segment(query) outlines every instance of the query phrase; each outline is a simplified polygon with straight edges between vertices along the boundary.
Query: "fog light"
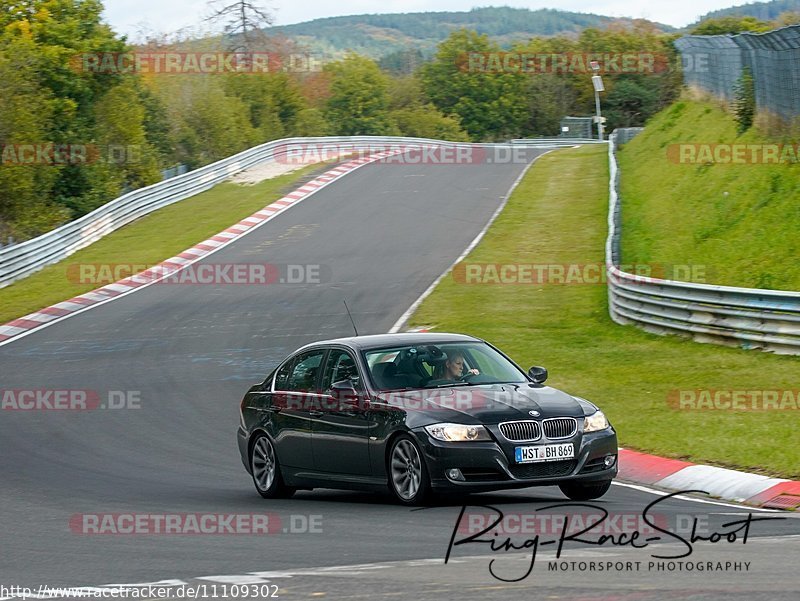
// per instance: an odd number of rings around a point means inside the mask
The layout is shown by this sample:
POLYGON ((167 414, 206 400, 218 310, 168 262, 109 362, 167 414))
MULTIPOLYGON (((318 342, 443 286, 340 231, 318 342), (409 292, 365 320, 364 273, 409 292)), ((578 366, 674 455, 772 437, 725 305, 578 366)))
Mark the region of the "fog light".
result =
POLYGON ((446 474, 449 479, 459 481, 465 481, 464 477, 460 470, 461 469, 454 468, 446 471, 446 474))
POLYGON ((607 468, 611 467, 615 464, 616 460, 616 455, 607 455, 604 459, 604 466, 607 468))

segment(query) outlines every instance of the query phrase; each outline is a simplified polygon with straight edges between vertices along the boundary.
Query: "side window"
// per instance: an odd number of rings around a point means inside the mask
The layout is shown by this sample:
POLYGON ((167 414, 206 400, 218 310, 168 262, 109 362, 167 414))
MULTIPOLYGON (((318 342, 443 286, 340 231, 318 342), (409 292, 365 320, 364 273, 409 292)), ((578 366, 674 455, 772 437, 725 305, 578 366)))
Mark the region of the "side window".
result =
POLYGON ((465 354, 465 371, 474 368, 479 370, 482 375, 489 376, 500 380, 504 379, 504 372, 498 368, 496 361, 493 361, 491 357, 486 355, 485 351, 480 348, 470 348, 465 354))
POLYGON ((277 371, 274 384, 274 390, 279 391, 283 391, 287 390, 287 387, 290 373, 295 360, 289 360, 277 371))
MULTIPOLYGON (((315 382, 324 352, 323 350, 314 350, 301 354, 292 361, 291 364, 281 369, 281 373, 288 366, 286 383, 280 388, 287 391, 302 392, 315 392, 315 382)), ((280 371, 276 380, 276 389, 279 389, 280 371)))
POLYGON ((322 383, 321 390, 326 391, 331 389, 333 383, 343 380, 351 379, 356 389, 360 389, 361 383, 355 361, 349 353, 343 350, 333 349, 330 352, 326 365, 322 383))

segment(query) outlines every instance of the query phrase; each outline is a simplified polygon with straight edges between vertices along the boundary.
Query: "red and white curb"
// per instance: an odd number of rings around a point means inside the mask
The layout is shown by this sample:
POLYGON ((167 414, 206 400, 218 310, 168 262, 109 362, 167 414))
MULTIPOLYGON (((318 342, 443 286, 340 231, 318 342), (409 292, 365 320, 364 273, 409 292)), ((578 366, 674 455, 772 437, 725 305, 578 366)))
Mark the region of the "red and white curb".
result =
POLYGON ((398 151, 384 151, 346 162, 326 172, 280 199, 210 238, 151 268, 132 276, 58 303, 14 320, 0 326, 0 347, 42 328, 99 305, 126 295, 153 284, 206 257, 251 232, 295 204, 308 197, 327 185, 360 167, 390 156, 398 151))
POLYGON ((626 449, 620 449, 619 458, 619 479, 675 491, 694 490, 704 491, 712 496, 731 501, 771 509, 800 509, 800 482, 766 476, 706 465, 695 464, 683 461, 655 456, 626 449))

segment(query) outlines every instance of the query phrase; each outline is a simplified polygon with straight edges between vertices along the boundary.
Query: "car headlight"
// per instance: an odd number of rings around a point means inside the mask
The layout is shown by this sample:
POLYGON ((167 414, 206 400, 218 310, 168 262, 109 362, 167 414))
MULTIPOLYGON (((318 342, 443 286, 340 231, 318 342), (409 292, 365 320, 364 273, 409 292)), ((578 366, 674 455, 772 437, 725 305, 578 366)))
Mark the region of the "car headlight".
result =
POLYGON ((603 412, 599 410, 584 419, 584 433, 597 431, 605 429, 609 427, 609 423, 603 412))
POLYGON ((484 427, 480 425, 468 425, 449 423, 440 423, 427 426, 424 427, 429 435, 438 440, 448 442, 473 441, 491 440, 491 437, 484 427))

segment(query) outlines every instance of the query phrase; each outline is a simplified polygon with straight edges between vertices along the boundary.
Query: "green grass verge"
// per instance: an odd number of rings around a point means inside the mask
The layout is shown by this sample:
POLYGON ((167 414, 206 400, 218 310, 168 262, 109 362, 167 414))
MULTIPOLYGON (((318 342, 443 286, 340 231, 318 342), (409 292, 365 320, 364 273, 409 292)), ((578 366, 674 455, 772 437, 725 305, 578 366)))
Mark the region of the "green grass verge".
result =
POLYGON ((97 285, 72 282, 68 277, 68 266, 78 264, 115 264, 154 265, 212 236, 275 201, 299 185, 312 174, 333 167, 314 165, 253 185, 242 185, 228 182, 222 183, 205 192, 152 213, 112 233, 90 246, 75 253, 61 262, 51 265, 20 281, 0 290, 0 324, 45 307, 95 289, 97 285))
MULTIPOLYGON (((629 264, 693 265, 698 267, 690 277, 675 277, 704 283, 800 291, 800 164, 681 164, 669 159, 667 152, 677 144, 747 144, 780 143, 760 136, 754 128, 738 137, 734 119, 719 107, 709 103, 681 100, 649 121, 645 130, 620 150, 622 217, 622 263, 629 264)), ((796 145, 796 140, 784 141, 796 145)))
MULTIPOLYGON (((686 389, 740 389, 749 390, 799 388, 800 363, 798 359, 696 343, 676 337, 662 337, 614 324, 608 316, 605 285, 535 285, 463 284, 448 275, 413 316, 411 325, 433 325, 436 330, 474 334, 496 344, 524 367, 544 364, 550 371, 552 385, 597 402, 612 420, 625 447, 677 458, 796 478, 800 477, 800 448, 797 444, 797 411, 765 412, 676 410, 667 403, 671 391, 686 389)), ((512 195, 506 207, 466 262, 542 264, 602 264, 606 231, 608 168, 605 148, 587 147, 547 154, 534 165, 512 195)))

